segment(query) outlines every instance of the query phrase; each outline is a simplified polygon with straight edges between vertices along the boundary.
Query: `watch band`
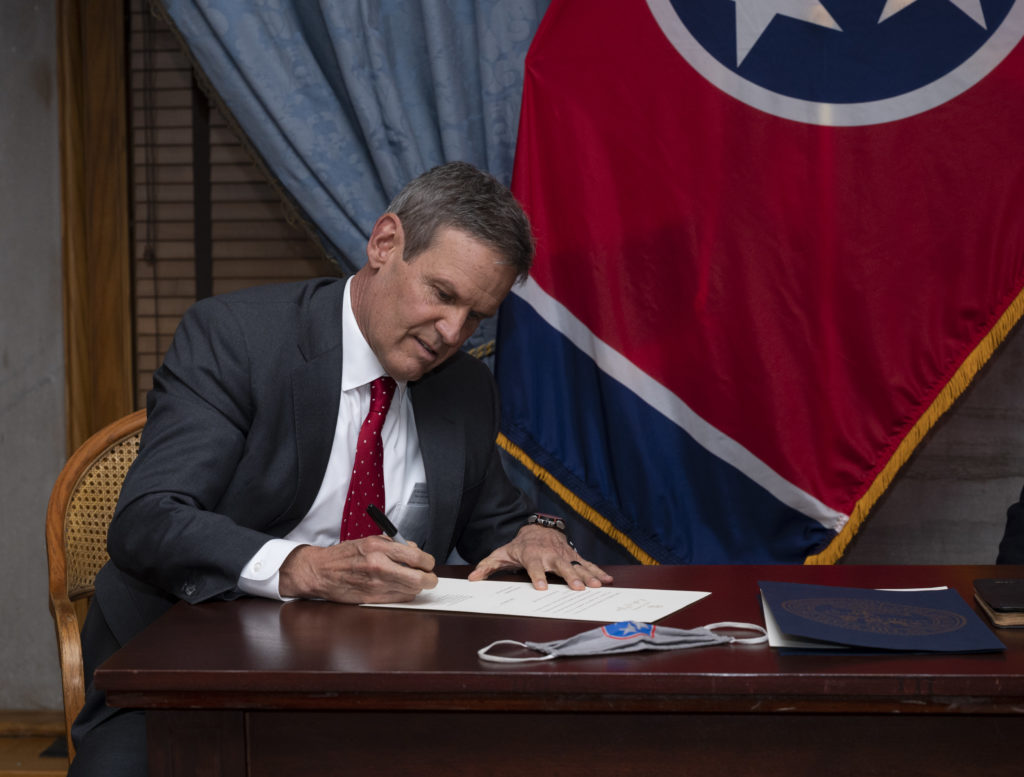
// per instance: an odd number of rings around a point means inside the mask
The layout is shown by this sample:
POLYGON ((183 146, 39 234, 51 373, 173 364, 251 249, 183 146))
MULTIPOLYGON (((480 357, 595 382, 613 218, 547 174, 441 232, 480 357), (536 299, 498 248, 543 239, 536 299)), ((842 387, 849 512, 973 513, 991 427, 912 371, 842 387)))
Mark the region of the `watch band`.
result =
POLYGON ((525 525, 537 525, 557 530, 564 535, 569 546, 575 549, 574 543, 568 533, 566 524, 564 520, 556 516, 547 514, 535 513, 527 518, 525 525))
POLYGON ((526 523, 528 524, 534 524, 558 530, 564 534, 567 533, 565 523, 562 519, 552 515, 536 513, 528 517, 526 523))

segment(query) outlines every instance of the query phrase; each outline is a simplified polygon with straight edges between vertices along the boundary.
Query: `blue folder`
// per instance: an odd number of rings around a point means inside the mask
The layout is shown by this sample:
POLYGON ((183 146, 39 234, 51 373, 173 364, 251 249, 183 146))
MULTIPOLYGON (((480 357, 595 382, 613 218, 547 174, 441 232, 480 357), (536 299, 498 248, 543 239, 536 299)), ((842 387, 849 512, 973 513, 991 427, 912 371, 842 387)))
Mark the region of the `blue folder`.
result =
POLYGON ((826 647, 844 646, 851 648, 891 651, 959 653, 1001 651, 1006 647, 954 589, 910 591, 886 591, 871 589, 760 581, 759 585, 764 600, 780 630, 790 637, 819 641, 826 647))

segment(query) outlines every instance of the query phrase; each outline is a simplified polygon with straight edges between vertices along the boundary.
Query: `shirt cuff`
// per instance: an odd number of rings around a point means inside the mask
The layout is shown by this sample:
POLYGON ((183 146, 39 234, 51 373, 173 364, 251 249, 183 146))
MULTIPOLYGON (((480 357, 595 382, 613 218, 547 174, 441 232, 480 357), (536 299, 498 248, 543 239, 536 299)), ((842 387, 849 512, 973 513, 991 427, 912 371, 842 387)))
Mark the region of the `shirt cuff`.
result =
POLYGON ((241 573, 237 584, 239 589, 249 595, 291 602, 295 597, 282 597, 279 592, 279 570, 287 556, 302 544, 284 539, 273 539, 266 542, 246 564, 241 573))

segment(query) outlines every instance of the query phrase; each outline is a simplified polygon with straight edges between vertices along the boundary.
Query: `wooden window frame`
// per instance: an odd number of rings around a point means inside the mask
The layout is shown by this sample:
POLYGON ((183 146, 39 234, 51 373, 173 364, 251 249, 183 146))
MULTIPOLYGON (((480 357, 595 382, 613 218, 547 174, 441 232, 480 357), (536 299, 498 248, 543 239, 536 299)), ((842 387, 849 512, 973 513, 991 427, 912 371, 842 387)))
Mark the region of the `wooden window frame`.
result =
POLYGON ((133 409, 131 248, 129 218, 125 46, 125 9, 123 0, 57 0, 58 81, 60 110, 63 300, 65 347, 66 441, 71 452, 94 432, 133 409))

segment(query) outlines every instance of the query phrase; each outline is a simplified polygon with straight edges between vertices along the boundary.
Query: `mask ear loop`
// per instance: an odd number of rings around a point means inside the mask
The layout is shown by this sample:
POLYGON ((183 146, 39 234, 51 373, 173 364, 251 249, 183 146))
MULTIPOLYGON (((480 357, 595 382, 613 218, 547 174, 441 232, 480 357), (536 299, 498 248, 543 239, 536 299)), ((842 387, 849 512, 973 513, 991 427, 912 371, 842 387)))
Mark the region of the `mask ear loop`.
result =
POLYGON ((530 650, 535 650, 524 643, 515 640, 502 639, 493 642, 477 651, 479 658, 487 661, 503 663, 516 663, 542 661, 554 659, 556 655, 552 653, 545 654, 540 656, 514 657, 509 657, 497 655, 491 655, 487 652, 492 648, 498 645, 513 645, 530 650))
POLYGON ((760 632, 762 636, 741 638, 729 636, 730 643, 747 644, 760 644, 768 641, 768 636, 765 628, 757 624, 734 622, 719 622, 703 627, 711 631, 722 628, 726 628, 760 632))

